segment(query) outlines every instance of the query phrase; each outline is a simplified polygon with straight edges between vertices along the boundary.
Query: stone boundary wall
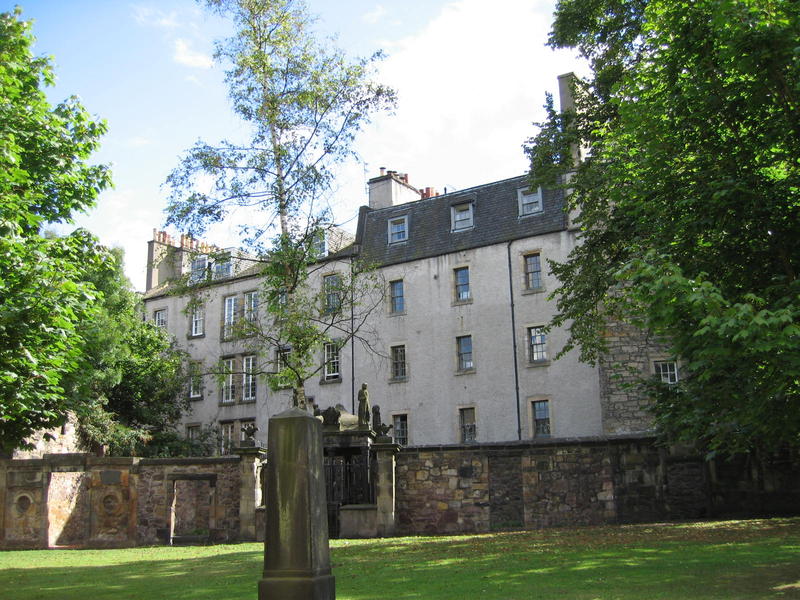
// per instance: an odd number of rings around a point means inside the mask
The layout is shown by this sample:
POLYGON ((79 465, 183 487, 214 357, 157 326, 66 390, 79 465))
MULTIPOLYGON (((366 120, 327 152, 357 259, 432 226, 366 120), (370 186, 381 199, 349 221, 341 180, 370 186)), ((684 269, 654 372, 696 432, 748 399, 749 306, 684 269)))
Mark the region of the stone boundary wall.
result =
MULTIPOLYGON (((556 527, 715 517, 742 517, 800 514, 800 452, 767 457, 747 456, 709 462, 678 449, 659 448, 652 437, 619 436, 615 437, 403 448, 396 456, 394 485, 385 489, 396 489, 394 531, 398 534, 455 534, 507 529, 556 527)), ((250 448, 235 457, 175 459, 100 458, 84 454, 45 455, 44 459, 0 460, 0 548, 114 547, 170 543, 201 543, 263 539, 264 519, 259 480, 264 451, 250 448)))
POLYGON ((752 465, 752 459, 706 462, 703 458, 674 449, 659 448, 652 437, 617 436, 609 438, 403 448, 397 456, 396 480, 397 530, 398 534, 441 534, 481 532, 502 529, 589 525, 732 516, 763 516, 800 513, 800 454, 759 461, 759 469, 752 465), (750 468, 741 468, 744 461, 750 468))
POLYGON ((183 533, 191 533, 186 541, 202 542, 235 541, 240 539, 240 503, 242 492, 240 457, 176 459, 149 459, 98 457, 85 454, 51 454, 39 459, 0 460, 0 548, 101 547, 118 547, 175 542, 176 525, 183 525, 183 533))

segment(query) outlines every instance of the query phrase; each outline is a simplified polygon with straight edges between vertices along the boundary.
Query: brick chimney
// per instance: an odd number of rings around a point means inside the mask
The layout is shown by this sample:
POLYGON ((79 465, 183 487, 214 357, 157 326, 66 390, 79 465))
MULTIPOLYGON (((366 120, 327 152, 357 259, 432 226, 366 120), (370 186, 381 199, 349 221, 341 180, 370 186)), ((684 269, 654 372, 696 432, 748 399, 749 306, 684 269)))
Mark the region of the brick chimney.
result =
POLYGON ((381 167, 379 176, 368 180, 369 192, 369 207, 373 209, 385 208, 404 203, 419 200, 422 196, 421 192, 408 183, 408 174, 386 169, 381 167))

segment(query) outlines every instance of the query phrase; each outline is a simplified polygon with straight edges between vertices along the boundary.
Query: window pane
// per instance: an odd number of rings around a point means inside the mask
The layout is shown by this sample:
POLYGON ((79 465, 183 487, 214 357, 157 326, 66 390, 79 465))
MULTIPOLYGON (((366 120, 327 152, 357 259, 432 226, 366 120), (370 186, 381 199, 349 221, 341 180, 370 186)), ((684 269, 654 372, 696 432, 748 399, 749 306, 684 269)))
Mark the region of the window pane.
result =
POLYGON ((339 349, 336 343, 326 343, 324 347, 325 358, 324 375, 325 380, 329 380, 338 379, 340 376, 340 368, 339 349))
POLYGON ((202 281, 206 277, 207 257, 201 256, 191 261, 191 271, 189 279, 190 284, 202 281))
POLYGON ((252 355, 243 357, 243 386, 242 401, 255 401, 257 394, 256 360, 255 355, 252 355))
POLYGON ((525 256, 525 279, 526 289, 538 289, 542 287, 541 280, 541 271, 540 256, 538 253, 525 256))
POLYGON ((214 279, 217 279, 229 277, 232 273, 232 264, 229 258, 225 259, 222 259, 214 265, 214 279))
POLYGON ((456 301, 465 301, 471 299, 469 277, 469 267, 464 267, 462 268, 458 268, 454 270, 455 282, 455 295, 456 301))
POLYGON ((458 367, 459 370, 465 370, 472 369, 474 366, 472 355, 472 347, 471 336, 457 337, 458 367))
POLYGON ((465 408, 459 410, 461 442, 463 443, 476 441, 477 436, 475 418, 475 408, 465 408))
POLYGON ((235 400, 236 388, 234 376, 235 375, 234 370, 235 370, 234 359, 226 359, 222 362, 223 376, 223 381, 221 399, 223 403, 233 402, 235 400))
POLYGON ((406 355, 405 346, 395 346, 391 348, 392 371, 392 379, 401 379, 406 378, 407 374, 406 361, 406 355))
POLYGON ((547 360, 546 343, 546 335, 544 331, 544 327, 533 327, 528 330, 529 334, 530 360, 532 362, 543 361, 547 360))
POLYGON ((664 383, 669 384, 674 384, 678 382, 678 371, 676 362, 672 361, 656 361, 654 364, 656 376, 664 383))
POLYGON ((191 336, 199 336, 204 334, 204 311, 203 307, 197 307, 192 311, 191 322, 191 336))
POLYGON ((223 333, 223 337, 229 337, 233 334, 233 330, 236 318, 237 306, 237 296, 229 296, 224 299, 224 314, 223 333))
POLYGON ((341 306, 341 280, 339 276, 335 274, 328 275, 323 278, 323 285, 325 297, 324 301, 325 303, 324 307, 326 313, 333 313, 339 310, 341 306))
POLYGON ((532 401, 533 415, 533 433, 534 437, 548 437, 550 434, 549 401, 545 400, 541 401, 532 401))
POLYGON ((395 443, 402 445, 408 445, 408 428, 407 415, 403 414, 393 416, 393 435, 395 443))
POLYGON ((525 193, 521 189, 519 193, 520 205, 520 215, 522 216, 531 214, 541 212, 542 208, 541 197, 541 189, 533 193, 525 193))
POLYGON ((258 314, 258 292, 254 291, 245 293, 244 298, 244 318, 248 321, 253 322, 257 320, 258 314))
POLYGON ((234 437, 234 422, 224 422, 220 424, 220 454, 230 454, 233 445, 234 437))
POLYGON ((390 288, 391 310, 392 313, 400 313, 404 312, 404 287, 402 279, 397 281, 390 282, 390 288))
POLYGON ((389 239, 390 243, 405 241, 407 238, 407 219, 404 217, 390 220, 389 225, 389 239))
POLYGON ((472 204, 466 204, 452 207, 452 226, 453 230, 458 230, 472 227, 472 204))

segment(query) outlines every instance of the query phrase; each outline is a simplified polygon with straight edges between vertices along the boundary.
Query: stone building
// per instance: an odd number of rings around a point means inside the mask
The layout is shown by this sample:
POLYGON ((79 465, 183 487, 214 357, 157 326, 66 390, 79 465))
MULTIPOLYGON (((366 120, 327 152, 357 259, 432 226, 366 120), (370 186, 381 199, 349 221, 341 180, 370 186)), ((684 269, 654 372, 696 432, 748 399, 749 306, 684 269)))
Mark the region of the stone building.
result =
MULTIPOLYGON (((355 413, 356 393, 362 382, 368 382, 374 404, 379 404, 396 440, 404 445, 504 442, 542 438, 570 438, 648 432, 651 424, 639 397, 622 389, 614 376, 616 362, 635 363, 637 370, 667 378, 678 376, 676 366, 646 340, 623 328, 616 328, 611 339, 613 358, 595 368, 579 362, 574 351, 554 361, 567 336, 566 330, 544 330, 556 308, 548 296, 558 284, 548 270, 548 260, 563 261, 578 241, 578 232, 570 226, 562 190, 541 189, 531 192, 523 175, 441 195, 412 187, 406 174, 384 170, 369 181, 369 206, 361 207, 355 238, 329 238, 311 277, 322 293, 326 279, 347 271, 356 256, 375 265, 385 294, 365 325, 369 348, 354 339, 338 351, 332 346, 319 349, 320 375, 306 383, 306 392, 321 409, 340 404, 355 413)), ((149 265, 145 301, 147 318, 168 330, 189 353, 200 374, 222 363, 235 374, 221 378, 208 374, 194 378, 186 388, 193 403, 182 424, 190 437, 203 426, 217 425, 222 433, 221 454, 243 438, 242 427, 255 424, 257 440, 265 442, 267 419, 291 405, 290 390, 272 391, 254 373, 257 361, 279 360, 277 348, 253 348, 247 340, 227 338, 226 332, 237 319, 256 318, 261 284, 257 267, 233 250, 220 251, 185 237, 177 240, 157 231, 148 246, 149 265), (170 280, 199 273, 211 273, 212 283, 204 287, 205 300, 200 308, 191 306, 191 294, 170 294, 170 280)))

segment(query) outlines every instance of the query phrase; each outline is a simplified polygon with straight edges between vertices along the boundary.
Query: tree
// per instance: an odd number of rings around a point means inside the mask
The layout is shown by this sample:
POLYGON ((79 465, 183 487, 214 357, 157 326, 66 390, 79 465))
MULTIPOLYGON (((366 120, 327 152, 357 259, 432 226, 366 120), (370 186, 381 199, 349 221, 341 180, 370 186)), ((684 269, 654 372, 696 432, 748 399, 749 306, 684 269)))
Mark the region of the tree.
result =
POLYGON ((69 222, 73 213, 91 208, 99 192, 111 184, 108 167, 87 164, 86 160, 97 147, 106 124, 92 119, 74 97, 52 108, 41 88, 54 82, 50 60, 32 55, 31 23, 22 22, 19 9, 12 13, 0 13, 0 171, 0 321, 0 450, 6 454, 18 446, 34 431, 59 425, 73 406, 63 387, 64 376, 76 372, 83 347, 79 323, 92 317, 97 294, 84 277, 86 269, 100 263, 103 254, 92 237, 82 229, 62 238, 46 237, 39 232, 46 223, 69 222))
POLYGON ((555 173, 569 171, 570 208, 580 210, 581 243, 564 263, 551 266, 562 283, 556 294, 559 312, 552 324, 570 327, 569 347, 580 346, 582 359, 593 362, 604 352, 604 322, 613 317, 648 329, 666 341, 685 367, 686 376, 674 387, 649 382, 658 426, 669 439, 701 440, 711 453, 800 446, 800 327, 800 285, 798 281, 800 218, 800 73, 797 69, 800 14, 790 1, 713 0, 632 2, 565 0, 559 4, 550 43, 558 47, 578 47, 593 66, 593 76, 576 84, 576 111, 567 115, 551 114, 529 146, 533 186, 554 179, 555 173), (592 153, 578 165, 570 151, 577 139, 589 144, 592 153))
POLYGON ((232 18, 236 26, 235 36, 218 44, 215 58, 229 65, 226 79, 234 110, 250 128, 249 140, 242 144, 225 141, 215 147, 199 141, 166 180, 171 190, 167 222, 195 236, 203 233, 208 226, 244 211, 247 221, 242 227, 245 247, 263 268, 264 282, 262 301, 273 320, 264 327, 258 322, 241 323, 239 337, 251 336, 265 360, 263 370, 274 387, 293 386, 297 405, 305 406, 304 382, 319 369, 312 356, 325 343, 341 346, 357 333, 354 327, 375 304, 369 293, 359 291, 364 269, 347 260, 349 271, 328 282, 328 293, 340 300, 320 311, 321 302, 312 271, 319 254, 314 249, 330 227, 331 217, 324 204, 331 187, 335 165, 351 157, 354 136, 375 111, 393 106, 394 92, 370 81, 372 59, 349 62, 341 52, 317 42, 310 29, 311 21, 302 2, 290 0, 206 0, 207 7, 232 18), (270 349, 281 353, 282 361, 277 369, 270 366, 270 349), (214 180, 210 191, 201 191, 203 177, 214 180))
POLYGON ((121 249, 111 249, 104 261, 86 274, 86 279, 98 293, 95 314, 82 324, 80 334, 83 341, 83 350, 78 362, 79 368, 65 379, 64 386, 75 408, 81 437, 87 446, 106 446, 112 454, 131 455, 147 453, 146 446, 154 436, 162 436, 171 430, 190 403, 186 393, 187 372, 185 355, 162 329, 144 321, 142 303, 123 271, 123 254, 121 249))

